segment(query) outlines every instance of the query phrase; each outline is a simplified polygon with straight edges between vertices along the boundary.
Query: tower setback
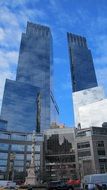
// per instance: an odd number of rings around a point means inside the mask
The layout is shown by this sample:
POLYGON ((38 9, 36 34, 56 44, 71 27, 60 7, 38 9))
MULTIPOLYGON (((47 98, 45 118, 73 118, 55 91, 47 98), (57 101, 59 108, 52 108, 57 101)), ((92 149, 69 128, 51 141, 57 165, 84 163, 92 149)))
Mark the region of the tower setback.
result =
POLYGON ((22 36, 19 55, 18 66, 16 76, 16 81, 6 80, 3 101, 1 111, 1 119, 7 120, 7 129, 10 130, 26 131, 30 132, 36 129, 37 132, 43 131, 46 129, 50 128, 51 122, 56 122, 58 114, 58 109, 55 101, 53 97, 52 88, 53 65, 52 48, 52 37, 51 32, 49 27, 40 25, 39 24, 35 24, 28 22, 27 25, 26 33, 23 33, 22 36), (38 95, 39 93, 41 98, 41 107, 40 112, 38 117, 38 95), (54 111, 54 114, 51 110, 51 107, 54 111), (39 117, 39 127, 38 124, 38 119, 39 117))

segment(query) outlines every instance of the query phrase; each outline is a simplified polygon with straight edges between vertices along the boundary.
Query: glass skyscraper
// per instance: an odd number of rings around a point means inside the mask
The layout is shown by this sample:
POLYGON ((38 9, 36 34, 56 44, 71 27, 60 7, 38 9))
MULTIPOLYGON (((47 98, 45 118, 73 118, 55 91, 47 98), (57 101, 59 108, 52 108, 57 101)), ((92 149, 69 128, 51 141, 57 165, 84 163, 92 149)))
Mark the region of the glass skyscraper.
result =
POLYGON ((70 33, 67 33, 68 41, 69 50, 70 58, 70 65, 71 69, 72 83, 73 92, 78 92, 76 91, 84 90, 89 88, 96 87, 97 86, 97 82, 94 68, 93 61, 92 57, 91 52, 88 48, 87 45, 86 38, 70 33))
POLYGON ((30 132, 36 129, 37 132, 43 131, 46 129, 50 128, 51 122, 56 122, 58 118, 58 108, 54 99, 52 92, 52 82, 53 68, 52 45, 52 36, 49 27, 40 25, 39 24, 35 24, 28 22, 26 32, 22 34, 19 57, 18 65, 16 77, 16 81, 6 80, 3 101, 1 111, 1 119, 7 121, 7 129, 17 131, 25 131, 30 132))

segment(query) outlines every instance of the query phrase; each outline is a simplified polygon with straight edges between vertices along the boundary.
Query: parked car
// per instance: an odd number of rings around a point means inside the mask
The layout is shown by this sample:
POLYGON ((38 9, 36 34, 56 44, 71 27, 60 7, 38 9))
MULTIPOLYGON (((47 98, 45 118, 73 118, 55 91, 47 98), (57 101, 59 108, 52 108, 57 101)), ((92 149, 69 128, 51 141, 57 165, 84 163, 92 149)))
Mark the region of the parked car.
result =
POLYGON ((74 190, 73 186, 62 181, 52 181, 50 182, 49 182, 48 186, 48 190, 74 190))

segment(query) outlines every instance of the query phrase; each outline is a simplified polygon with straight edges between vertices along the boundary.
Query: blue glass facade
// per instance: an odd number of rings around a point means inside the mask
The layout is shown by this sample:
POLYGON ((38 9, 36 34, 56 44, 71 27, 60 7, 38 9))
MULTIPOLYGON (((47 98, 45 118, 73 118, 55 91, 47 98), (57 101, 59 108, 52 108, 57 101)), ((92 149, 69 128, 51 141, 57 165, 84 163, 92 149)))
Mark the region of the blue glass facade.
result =
POLYGON ((52 79, 53 69, 52 64, 53 66, 52 53, 52 38, 50 30, 48 27, 30 23, 28 21, 26 32, 22 34, 22 36, 20 48, 18 65, 16 77, 16 81, 12 81, 8 80, 6 82, 1 113, 1 118, 8 121, 7 129, 9 130, 26 131, 30 132, 36 128, 39 133, 39 129, 37 129, 39 122, 41 131, 43 131, 49 128, 53 119, 56 123, 56 115, 58 115, 58 111, 54 100, 51 104, 52 79), (53 110, 53 105, 54 107, 55 114, 51 112, 51 107, 53 110), (38 101, 38 93, 41 95, 38 101))
MULTIPOLYGON (((26 173, 31 161, 31 155, 32 137, 32 133, 20 132, 15 132, 11 131, 3 130, 0 129, 0 173, 1 179, 6 180, 12 179, 12 174, 14 171, 14 179, 17 183, 18 181, 23 183, 25 179, 26 173), (14 154, 14 158, 13 156, 14 154)), ((35 168, 38 176, 42 171, 43 155, 43 135, 39 133, 40 134, 36 134, 35 145, 35 168)))
POLYGON ((97 86, 97 82, 94 68, 93 61, 92 57, 91 52, 88 48, 87 46, 86 39, 83 37, 69 33, 67 34, 68 40, 69 51, 70 57, 70 61, 72 84, 73 92, 74 92, 90 88, 95 87, 97 86))
POLYGON ((6 129, 7 127, 7 121, 0 119, 0 129, 6 129))
POLYGON ((6 80, 4 95, 3 100, 3 104, 1 113, 1 117, 5 116, 5 118, 8 122, 8 130, 19 131, 33 131, 36 127, 36 121, 37 113, 36 109, 37 105, 36 100, 37 95, 40 90, 40 89, 34 86, 16 81, 6 80))

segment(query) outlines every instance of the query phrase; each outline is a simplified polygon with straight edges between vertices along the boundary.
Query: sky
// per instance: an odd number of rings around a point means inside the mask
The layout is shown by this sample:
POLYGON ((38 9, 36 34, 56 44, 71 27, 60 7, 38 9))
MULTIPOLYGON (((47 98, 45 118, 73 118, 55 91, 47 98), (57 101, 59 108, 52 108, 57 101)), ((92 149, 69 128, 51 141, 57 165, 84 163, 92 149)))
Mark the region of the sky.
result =
POLYGON ((107 96, 107 0, 0 0, 0 107, 2 102, 5 80, 6 78, 10 79, 15 80, 16 74, 21 36, 22 32, 25 32, 26 28, 27 22, 28 21, 49 26, 51 30, 53 38, 53 51, 54 73, 54 93, 60 112, 60 117, 59 121, 69 127, 74 126, 73 112, 72 95, 72 91, 70 71, 70 66, 68 49, 67 40, 67 32, 72 32, 72 33, 81 35, 86 37, 89 49, 91 49, 92 54, 96 73, 99 86, 103 86, 107 96))

